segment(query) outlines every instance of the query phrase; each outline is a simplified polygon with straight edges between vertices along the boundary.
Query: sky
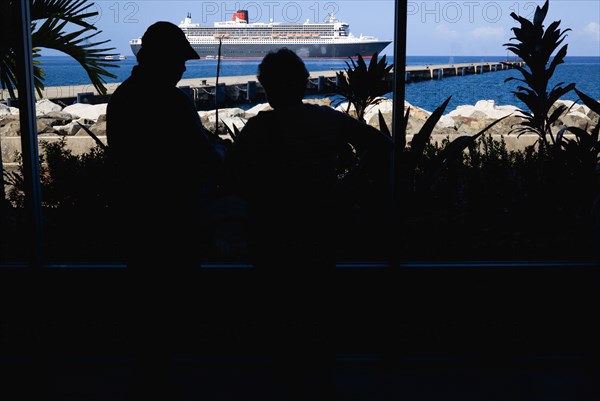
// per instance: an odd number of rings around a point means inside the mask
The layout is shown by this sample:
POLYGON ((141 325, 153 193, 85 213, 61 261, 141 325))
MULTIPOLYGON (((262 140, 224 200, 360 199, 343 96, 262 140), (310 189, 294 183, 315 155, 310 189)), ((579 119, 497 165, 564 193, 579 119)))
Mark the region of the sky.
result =
MULTIPOLYGON (((210 25, 217 21, 230 20, 236 9, 248 9, 250 22, 290 22, 323 21, 331 11, 341 21, 347 22, 353 35, 369 35, 393 41, 395 1, 391 0, 358 0, 318 1, 314 0, 252 1, 143 0, 131 1, 98 0, 93 2, 93 10, 98 11, 98 15, 88 20, 103 32, 96 39, 110 39, 109 45, 116 48, 116 52, 132 56, 128 41, 143 35, 145 28, 156 21, 163 20, 179 24, 189 12, 194 22, 210 25)), ((503 44, 509 42, 512 35, 511 29, 518 23, 509 15, 513 12, 532 20, 536 5, 541 7, 545 1, 524 1, 508 0, 486 1, 453 1, 409 0, 407 18, 407 56, 507 56, 507 51, 503 44)), ((569 43, 568 56, 600 56, 600 0, 550 0, 546 25, 560 19, 562 29, 571 29, 564 43, 569 43)), ((393 43, 382 52, 389 55, 393 54, 393 43)), ((43 55, 61 55, 54 51, 44 50, 43 55)))

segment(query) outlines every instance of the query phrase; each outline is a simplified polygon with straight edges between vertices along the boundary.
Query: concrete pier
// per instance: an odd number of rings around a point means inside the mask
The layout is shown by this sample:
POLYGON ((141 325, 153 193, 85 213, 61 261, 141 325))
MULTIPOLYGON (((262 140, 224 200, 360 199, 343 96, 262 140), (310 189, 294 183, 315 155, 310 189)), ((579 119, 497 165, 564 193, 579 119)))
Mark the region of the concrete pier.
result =
MULTIPOLYGON (((262 102, 266 100, 262 86, 257 82, 255 74, 244 76, 219 76, 219 88, 215 89, 216 77, 182 79, 178 85, 186 90, 195 102, 199 110, 215 108, 215 95, 220 107, 230 106, 242 103, 262 102)), ((525 65, 521 60, 510 62, 490 62, 447 64, 418 66, 407 66, 405 78, 406 83, 450 77, 498 71, 525 65)), ((106 95, 100 95, 92 85, 81 85, 46 87, 43 92, 43 98, 67 105, 77 102, 83 102, 92 104, 105 103, 120 83, 107 83, 106 87, 107 91, 106 95)), ((307 89, 309 95, 331 92, 330 85, 335 85, 337 71, 333 70, 311 72, 307 89)), ((0 101, 8 100, 8 91, 0 89, 0 101)), ((393 87, 393 71, 388 82, 391 91, 393 87)))
POLYGON ((469 63, 446 64, 418 66, 407 66, 405 81, 410 82, 435 79, 440 79, 451 76, 461 76, 473 74, 480 74, 486 72, 493 72, 513 68, 516 66, 523 66, 525 62, 519 61, 513 61, 511 62, 491 62, 469 63))

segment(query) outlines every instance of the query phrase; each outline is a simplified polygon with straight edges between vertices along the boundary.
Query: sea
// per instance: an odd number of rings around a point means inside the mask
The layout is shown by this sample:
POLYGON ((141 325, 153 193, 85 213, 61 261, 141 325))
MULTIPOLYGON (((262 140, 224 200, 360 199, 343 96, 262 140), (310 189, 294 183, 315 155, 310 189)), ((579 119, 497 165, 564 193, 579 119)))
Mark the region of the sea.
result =
MULTIPOLYGON (((516 81, 504 81, 509 77, 522 78, 516 69, 492 72, 409 83, 406 85, 405 98, 410 104, 432 111, 451 96, 446 112, 460 105, 473 105, 480 100, 493 100, 498 105, 512 105, 522 108, 526 108, 512 92, 522 83, 516 81)), ((567 56, 563 64, 558 66, 549 87, 561 83, 575 83, 578 90, 595 99, 600 99, 600 56, 574 57, 567 56)), ((43 56, 38 59, 46 74, 44 81, 46 86, 59 86, 82 85, 91 83, 85 71, 76 61, 67 56, 43 56)), ((410 66, 437 64, 514 61, 512 57, 500 56, 407 56, 406 64, 410 66)), ((222 59, 220 65, 220 76, 255 75, 260 60, 232 60, 222 59)), ((182 78, 209 78, 217 76, 217 60, 191 60, 186 63, 187 70, 182 78)), ((350 60, 340 59, 322 60, 305 60, 308 71, 344 70, 350 60)), ((134 56, 129 56, 125 59, 114 63, 116 67, 108 69, 117 78, 107 78, 105 82, 121 82, 129 76, 136 61, 134 56)), ((578 100, 578 96, 574 91, 561 97, 566 100, 578 100)), ((386 63, 393 64, 393 56, 386 56, 386 63)), ((392 97, 391 92, 385 96, 392 97)))

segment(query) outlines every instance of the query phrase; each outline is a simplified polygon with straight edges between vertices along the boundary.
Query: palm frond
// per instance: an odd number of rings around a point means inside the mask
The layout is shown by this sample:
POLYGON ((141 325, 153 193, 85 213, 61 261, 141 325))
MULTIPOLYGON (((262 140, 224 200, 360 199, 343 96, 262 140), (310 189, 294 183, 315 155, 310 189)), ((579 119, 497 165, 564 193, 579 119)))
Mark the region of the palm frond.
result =
POLYGON ((44 20, 58 20, 77 25, 85 28, 89 30, 96 30, 97 28, 85 20, 99 15, 97 11, 86 11, 95 5, 87 0, 32 0, 30 11, 31 21, 44 20))
MULTIPOLYGON (((53 49, 64 53, 76 60, 85 70, 93 85, 100 94, 106 94, 105 79, 117 77, 107 70, 119 66, 103 58, 108 55, 114 55, 112 47, 103 46, 110 41, 96 39, 103 32, 88 22, 88 19, 98 15, 98 11, 92 11, 93 3, 86 0, 32 0, 30 9, 34 66, 34 76, 36 92, 41 96, 44 88, 44 76, 43 66, 37 59, 41 48, 53 49), (66 32, 69 24, 73 24, 82 28, 69 33, 66 32)), ((16 13, 19 2, 12 0, 3 0, 0 4, 0 57, 0 83, 13 98, 19 81, 15 51, 20 46, 16 34, 16 13)))

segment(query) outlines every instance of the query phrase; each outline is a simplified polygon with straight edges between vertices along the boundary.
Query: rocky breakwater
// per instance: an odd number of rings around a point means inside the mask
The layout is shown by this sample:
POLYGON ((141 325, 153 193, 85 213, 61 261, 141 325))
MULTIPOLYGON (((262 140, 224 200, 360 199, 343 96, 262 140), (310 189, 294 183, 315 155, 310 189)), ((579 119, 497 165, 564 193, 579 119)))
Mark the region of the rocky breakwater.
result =
MULTIPOLYGON (((78 103, 64 107, 45 99, 37 102, 36 107, 38 139, 40 143, 66 138, 67 147, 77 154, 87 152, 96 145, 94 140, 80 126, 88 127, 102 142, 106 143, 106 103, 93 105, 78 103)), ((473 105, 459 106, 441 117, 433 132, 432 141, 440 142, 446 138, 453 139, 458 136, 475 134, 499 118, 511 115, 487 131, 496 139, 504 138, 508 149, 522 149, 538 140, 536 134, 518 135, 509 135, 512 125, 520 123, 522 119, 515 106, 500 106, 489 100, 482 100, 473 105)), ((4 167, 14 165, 21 148, 18 109, 0 104, 0 142, 4 167)), ((568 107, 569 111, 559 118, 552 128, 555 133, 563 126, 575 126, 589 129, 599 123, 598 116, 583 105, 568 101, 559 100, 557 104, 561 103, 568 107)), ((218 110, 219 134, 226 137, 228 129, 224 126, 241 130, 249 118, 261 111, 270 109, 269 103, 262 103, 249 108, 227 108, 218 110)), ((390 128, 392 124, 392 99, 382 99, 379 103, 369 107, 364 115, 367 123, 379 129, 379 111, 390 128)), ((404 111, 410 108, 409 120, 407 127, 407 138, 409 142, 430 116, 431 112, 405 102, 404 111)), ((305 99, 305 102, 332 107, 342 111, 347 110, 347 104, 334 97, 305 99)), ((216 132, 216 110, 198 112, 202 122, 208 130, 216 132)), ((132 116, 132 118, 145 118, 168 119, 168 115, 153 112, 145 116, 132 116)))
MULTIPOLYGON (((81 128, 81 124, 97 135, 99 139, 106 143, 106 104, 91 105, 87 104, 74 104, 63 108, 59 105, 44 98, 36 103, 36 115, 38 138, 40 144, 50 141, 57 141, 63 138, 67 138, 67 147, 77 154, 88 152, 95 144, 94 140, 81 128)), ((3 165, 8 166, 16 163, 18 155, 21 151, 21 134, 18 109, 0 104, 0 142, 3 165)))
MULTIPOLYGON (((512 127, 524 121, 517 107, 510 105, 496 105, 493 100, 480 100, 474 105, 462 105, 442 116, 434 128, 431 139, 432 142, 439 142, 446 138, 452 140, 457 137, 465 135, 469 136, 474 135, 500 118, 507 117, 487 131, 496 140, 504 139, 508 150, 519 150, 536 143, 538 137, 535 133, 519 135, 510 134, 512 127)), ((552 111, 562 104, 569 109, 550 127, 554 135, 562 128, 566 126, 573 126, 590 129, 599 123, 599 116, 590 110, 587 106, 566 100, 558 100, 553 107, 552 111)), ((406 102, 404 106, 404 113, 410 107, 406 136, 409 143, 414 135, 419 131, 432 112, 416 107, 406 102)), ((365 116, 367 123, 379 128, 379 113, 380 111, 388 127, 392 126, 392 102, 389 98, 367 109, 365 116)), ((567 133, 566 137, 573 137, 567 133)))
MULTIPOLYGON (((517 107, 510 105, 496 105, 493 100, 480 100, 474 105, 462 105, 442 116, 436 125, 432 134, 431 140, 438 143, 447 138, 451 140, 464 135, 474 135, 500 118, 507 117, 487 131, 496 140, 504 139, 509 150, 519 150, 536 143, 538 136, 534 134, 525 134, 518 136, 510 133, 512 127, 524 121, 517 107)), ((551 128, 554 134, 567 125, 590 129, 599 123, 598 115, 590 110, 587 106, 566 100, 560 100, 555 103, 553 110, 561 104, 567 107, 568 111, 559 118, 551 128)), ((240 108, 224 109, 219 111, 219 132, 223 133, 227 132, 225 125, 232 129, 234 125, 241 130, 247 119, 263 110, 270 110, 270 106, 266 102, 245 110, 240 108)), ((388 128, 392 127, 392 114, 393 104, 391 99, 382 97, 381 101, 367 108, 364 117, 367 123, 379 129, 379 114, 380 112, 388 128)), ((418 107, 405 102, 404 111, 410 110, 406 133, 409 144, 414 135, 419 131, 432 112, 418 107)), ((344 112, 348 110, 348 104, 334 97, 326 98, 305 99, 305 103, 312 103, 331 107, 344 112)), ((215 131, 215 111, 198 112, 205 126, 211 130, 215 131)), ((353 116, 354 110, 350 106, 349 113, 353 116)), ((567 133, 567 137, 573 136, 567 133)))

